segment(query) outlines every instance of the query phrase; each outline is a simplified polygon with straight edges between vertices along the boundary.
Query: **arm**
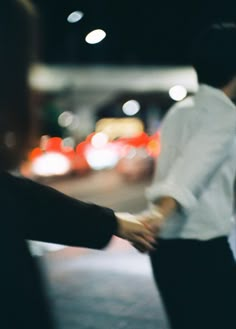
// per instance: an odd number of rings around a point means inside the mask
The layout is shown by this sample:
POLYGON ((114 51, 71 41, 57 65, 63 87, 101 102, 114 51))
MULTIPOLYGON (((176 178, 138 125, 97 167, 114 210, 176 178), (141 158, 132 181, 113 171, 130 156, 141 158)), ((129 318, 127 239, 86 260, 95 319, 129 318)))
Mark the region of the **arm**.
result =
MULTIPOLYGON (((225 109, 215 109, 214 117, 208 113, 202 119, 199 125, 199 129, 196 134, 191 137, 187 144, 182 150, 182 152, 172 165, 167 176, 163 178, 161 174, 157 171, 154 182, 147 192, 147 196, 151 204, 150 208, 139 218, 145 223, 151 225, 157 233, 168 218, 178 209, 188 214, 197 204, 198 199, 205 186, 213 176, 216 171, 226 159, 233 144, 232 142, 235 137, 236 123, 236 112, 232 109, 225 109)), ((166 147, 160 156, 162 162, 163 156, 168 158, 168 150, 166 147)), ((167 132, 168 127, 163 133, 167 132)))
POLYGON ((51 188, 37 183, 27 179, 14 177, 9 174, 0 174, 1 191, 4 195, 8 195, 14 208, 12 213, 19 224, 17 227, 21 231, 24 238, 28 239, 74 246, 78 246, 99 249, 105 247, 114 234, 124 238, 132 232, 134 240, 139 236, 145 236, 150 235, 150 232, 137 222, 132 224, 123 222, 122 219, 117 218, 112 210, 101 206, 80 201, 65 195, 51 188))
POLYGON ((1 190, 4 189, 5 193, 10 195, 14 209, 14 214, 19 222, 18 226, 22 233, 25 239, 28 239, 69 245, 96 248, 102 248, 108 243, 112 235, 116 233, 117 227, 117 222, 114 214, 112 210, 94 205, 78 201, 59 192, 51 188, 42 185, 27 179, 14 177, 9 174, 2 174, 0 178, 1 182, 1 190))
POLYGON ((178 202, 177 204, 176 200, 171 197, 161 197, 156 203, 151 205, 148 210, 145 211, 138 215, 137 215, 136 219, 143 223, 145 225, 153 231, 156 236, 160 230, 162 226, 168 218, 170 216, 176 211, 178 207, 178 202))
POLYGON ((215 172, 227 157, 232 146, 232 142, 235 136, 236 126, 236 112, 232 109, 215 109, 214 117, 207 113, 201 121, 198 132, 194 134, 183 149, 182 152, 172 165, 167 176, 163 179, 159 181, 154 181, 151 187, 147 192, 148 199, 153 203, 157 203, 164 197, 169 197, 175 200, 181 209, 186 213, 190 212, 196 205, 198 198, 205 186, 213 176, 215 172))

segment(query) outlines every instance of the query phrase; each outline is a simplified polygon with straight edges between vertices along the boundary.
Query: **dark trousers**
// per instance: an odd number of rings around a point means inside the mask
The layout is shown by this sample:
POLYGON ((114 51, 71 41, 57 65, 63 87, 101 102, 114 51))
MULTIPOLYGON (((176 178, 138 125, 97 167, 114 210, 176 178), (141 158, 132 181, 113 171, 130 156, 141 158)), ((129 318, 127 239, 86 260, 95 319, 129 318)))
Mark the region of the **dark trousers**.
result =
POLYGON ((151 255, 151 259, 155 281, 161 294, 162 298, 167 314, 172 329, 236 329, 236 265, 226 237, 222 237, 206 241, 177 239, 175 240, 168 240, 160 239, 156 251, 151 255))

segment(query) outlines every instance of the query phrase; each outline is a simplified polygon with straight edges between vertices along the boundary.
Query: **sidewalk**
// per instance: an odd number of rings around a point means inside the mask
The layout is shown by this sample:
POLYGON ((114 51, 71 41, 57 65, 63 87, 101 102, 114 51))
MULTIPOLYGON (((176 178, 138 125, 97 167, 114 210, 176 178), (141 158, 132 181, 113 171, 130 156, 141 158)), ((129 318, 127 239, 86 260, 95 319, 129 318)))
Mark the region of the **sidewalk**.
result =
POLYGON ((112 245, 105 251, 76 250, 75 248, 68 248, 48 255, 43 257, 45 261, 50 280, 50 293, 52 301, 55 305, 55 314, 58 321, 58 329, 65 329, 169 329, 158 293, 155 287, 152 277, 151 269, 148 256, 140 254, 126 243, 118 239, 114 239, 112 245))

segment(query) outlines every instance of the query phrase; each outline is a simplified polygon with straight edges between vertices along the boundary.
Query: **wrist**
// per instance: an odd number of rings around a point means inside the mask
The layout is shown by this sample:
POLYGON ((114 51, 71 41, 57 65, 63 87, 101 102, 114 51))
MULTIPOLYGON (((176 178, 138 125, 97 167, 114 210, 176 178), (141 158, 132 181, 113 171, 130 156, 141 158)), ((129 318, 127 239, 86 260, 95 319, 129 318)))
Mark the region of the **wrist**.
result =
POLYGON ((117 227, 116 234, 114 234, 118 237, 121 237, 122 235, 122 230, 123 228, 122 221, 119 217, 117 213, 114 214, 116 215, 117 227))
POLYGON ((121 237, 119 238, 124 238, 125 232, 127 228, 127 224, 134 222, 134 216, 129 213, 115 212, 115 214, 117 221, 117 231, 116 236, 121 237))
POLYGON ((150 210, 150 215, 161 224, 165 222, 166 218, 166 217, 163 213, 160 207, 156 205, 151 205, 150 210))
POLYGON ((164 198, 160 198, 157 203, 153 204, 152 206, 156 209, 162 214, 165 219, 172 215, 176 210, 177 208, 177 204, 176 200, 171 197, 162 197, 164 198))

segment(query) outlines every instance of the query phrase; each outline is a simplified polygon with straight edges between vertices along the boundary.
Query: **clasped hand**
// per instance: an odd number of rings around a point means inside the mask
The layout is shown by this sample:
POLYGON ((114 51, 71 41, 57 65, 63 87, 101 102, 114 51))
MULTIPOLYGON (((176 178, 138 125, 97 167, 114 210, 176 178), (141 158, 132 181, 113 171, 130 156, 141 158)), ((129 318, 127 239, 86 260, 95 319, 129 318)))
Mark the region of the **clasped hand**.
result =
POLYGON ((133 215, 129 213, 115 213, 118 221, 118 231, 117 235, 122 238, 127 240, 132 243, 133 246, 141 252, 149 252, 155 250, 156 242, 156 238, 158 234, 160 227, 161 217, 161 213, 158 217, 158 213, 148 210, 137 215, 133 215))

